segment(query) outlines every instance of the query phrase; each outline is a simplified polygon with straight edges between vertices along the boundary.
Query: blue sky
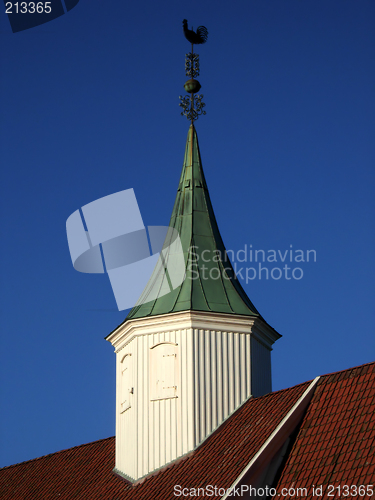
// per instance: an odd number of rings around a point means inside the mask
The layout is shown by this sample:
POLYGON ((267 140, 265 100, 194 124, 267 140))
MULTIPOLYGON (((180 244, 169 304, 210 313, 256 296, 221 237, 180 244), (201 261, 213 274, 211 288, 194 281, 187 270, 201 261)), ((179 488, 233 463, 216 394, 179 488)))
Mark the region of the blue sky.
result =
MULTIPOLYGON (((115 434, 115 358, 112 346, 104 339, 126 316, 118 311, 107 275, 81 274, 72 268, 65 231, 66 220, 74 211, 95 199, 133 187, 146 225, 168 225, 182 166, 188 123, 180 114, 178 96, 184 93, 184 55, 190 48, 182 33, 182 19, 187 18, 190 26, 207 25, 210 40, 199 49, 201 68, 200 78, 207 114, 196 122, 202 160, 216 216, 226 247, 236 252, 245 247, 264 250, 315 249, 317 262, 301 263, 303 279, 254 279, 242 285, 264 318, 284 336, 274 346, 272 362, 274 391, 325 374, 374 360, 374 115, 374 31, 375 3, 371 0, 266 0, 133 2, 83 0, 67 14, 47 24, 14 34, 3 10, 0 16, 1 57, 1 253, 3 265, 1 276, 1 467, 115 434)), ((281 263, 264 263, 270 270, 281 263)))

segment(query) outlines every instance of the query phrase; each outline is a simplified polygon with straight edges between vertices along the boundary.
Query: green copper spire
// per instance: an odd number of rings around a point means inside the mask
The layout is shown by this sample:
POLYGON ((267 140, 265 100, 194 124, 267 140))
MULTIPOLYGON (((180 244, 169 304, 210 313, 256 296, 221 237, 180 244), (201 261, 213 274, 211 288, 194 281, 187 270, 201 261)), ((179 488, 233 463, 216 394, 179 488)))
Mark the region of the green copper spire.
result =
POLYGON ((177 231, 180 236, 185 263, 186 276, 183 282, 174 290, 151 301, 137 305, 131 310, 126 319, 132 319, 190 310, 197 311, 204 311, 261 317, 236 278, 219 231, 209 195, 202 167, 197 135, 194 125, 191 125, 188 133, 184 161, 178 190, 169 226, 177 231))

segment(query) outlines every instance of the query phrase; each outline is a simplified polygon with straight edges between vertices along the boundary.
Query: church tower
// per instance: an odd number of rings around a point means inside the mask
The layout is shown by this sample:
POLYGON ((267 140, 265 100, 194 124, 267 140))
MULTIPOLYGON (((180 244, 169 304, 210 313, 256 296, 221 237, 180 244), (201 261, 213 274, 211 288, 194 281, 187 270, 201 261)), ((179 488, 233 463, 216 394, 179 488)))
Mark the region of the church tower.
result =
MULTIPOLYGON (((151 277, 150 282, 139 302, 130 312, 124 322, 106 338, 114 345, 116 356, 116 459, 115 472, 133 482, 191 452, 249 398, 263 395, 271 391, 271 346, 280 336, 261 316, 248 297, 236 277, 226 252, 216 221, 203 171, 197 135, 194 122, 202 108, 201 96, 195 95, 201 85, 196 81, 198 56, 192 51, 187 56, 187 74, 191 77, 184 88, 191 93, 189 101, 182 97, 184 113, 191 121, 187 139, 183 166, 174 206, 169 226, 179 234, 185 263, 185 279, 169 293, 159 295, 147 301, 147 289, 155 284, 155 276, 151 277)), ((156 285, 163 289, 163 280, 174 280, 165 272, 156 285)))

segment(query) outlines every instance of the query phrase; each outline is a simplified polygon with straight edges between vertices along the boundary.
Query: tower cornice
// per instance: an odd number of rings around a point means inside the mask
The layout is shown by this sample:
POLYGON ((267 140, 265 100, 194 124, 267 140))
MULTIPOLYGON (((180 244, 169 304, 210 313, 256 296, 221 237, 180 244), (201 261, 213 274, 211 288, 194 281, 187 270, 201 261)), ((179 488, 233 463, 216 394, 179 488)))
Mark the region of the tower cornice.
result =
POLYGON ((201 311, 184 311, 128 320, 113 331, 106 338, 114 347, 117 353, 137 336, 141 336, 178 330, 195 329, 211 331, 215 330, 229 332, 235 332, 239 334, 247 334, 251 333, 257 340, 270 350, 272 350, 272 344, 282 336, 261 318, 221 313, 216 313, 201 311))

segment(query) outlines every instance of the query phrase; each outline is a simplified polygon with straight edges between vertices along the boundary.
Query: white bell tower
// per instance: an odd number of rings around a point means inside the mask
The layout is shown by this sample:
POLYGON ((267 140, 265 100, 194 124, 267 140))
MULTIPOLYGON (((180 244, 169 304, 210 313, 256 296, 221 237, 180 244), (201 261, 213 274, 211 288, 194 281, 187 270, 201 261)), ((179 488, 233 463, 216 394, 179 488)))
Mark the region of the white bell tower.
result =
POLYGON ((115 346, 116 358, 116 472, 128 479, 134 481, 192 451, 250 396, 259 396, 271 391, 271 367, 270 354, 272 344, 279 336, 261 319, 197 311, 184 311, 160 316, 130 320, 119 327, 107 338, 115 346))

